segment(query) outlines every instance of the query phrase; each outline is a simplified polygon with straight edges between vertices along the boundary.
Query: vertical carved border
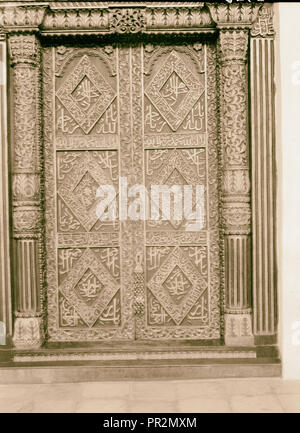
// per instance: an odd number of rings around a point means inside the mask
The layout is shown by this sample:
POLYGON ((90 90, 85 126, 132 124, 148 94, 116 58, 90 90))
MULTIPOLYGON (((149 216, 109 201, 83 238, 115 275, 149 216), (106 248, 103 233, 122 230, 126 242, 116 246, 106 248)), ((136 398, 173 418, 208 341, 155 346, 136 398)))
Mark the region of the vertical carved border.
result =
MULTIPOLYGON (((1 169, 0 183, 0 260, 0 321, 5 324, 7 338, 12 336, 12 311, 10 261, 10 245, 9 236, 10 232, 9 221, 9 198, 8 175, 8 150, 7 127, 7 55, 6 57, 7 46, 6 39, 4 34, 0 34, 0 138, 1 142, 0 159, 0 171, 1 169)), ((3 325, 0 328, 1 344, 5 341, 3 325)))
POLYGON ((55 214, 55 192, 53 182, 48 182, 54 175, 54 163, 52 151, 53 127, 53 119, 51 114, 53 107, 52 99, 54 90, 53 81, 54 74, 53 59, 53 47, 45 47, 42 53, 42 62, 43 68, 42 72, 43 86, 43 131, 44 147, 43 158, 45 162, 44 166, 45 188, 47 188, 47 202, 45 199, 45 209, 44 216, 47 221, 45 225, 45 244, 47 253, 46 258, 46 285, 47 289, 44 298, 44 321, 46 330, 46 340, 55 330, 57 325, 55 320, 56 314, 56 309, 55 305, 59 305, 54 292, 48 289, 53 282, 54 285, 56 281, 55 262, 56 251, 55 244, 55 223, 56 219, 55 214))
POLYGON ((277 279, 276 258, 276 199, 275 178, 276 172, 275 161, 274 108, 274 41, 273 10, 272 5, 266 4, 261 10, 257 20, 252 27, 250 43, 251 127, 252 159, 252 268, 253 304, 253 327, 256 344, 276 343, 277 323, 277 304, 276 283, 277 279))
MULTIPOLYGON (((132 144, 131 148, 132 156, 132 175, 131 184, 145 184, 144 173, 144 156, 143 133, 143 117, 144 115, 143 106, 143 48, 141 44, 140 46, 130 48, 131 60, 131 72, 132 76, 131 91, 131 114, 132 144)), ((140 330, 143 326, 143 323, 145 319, 146 309, 145 301, 146 297, 145 272, 146 257, 145 236, 145 221, 131 221, 132 227, 132 252, 134 256, 134 276, 135 280, 134 289, 134 312, 136 316, 135 325, 135 335, 136 339, 140 339, 140 330)))

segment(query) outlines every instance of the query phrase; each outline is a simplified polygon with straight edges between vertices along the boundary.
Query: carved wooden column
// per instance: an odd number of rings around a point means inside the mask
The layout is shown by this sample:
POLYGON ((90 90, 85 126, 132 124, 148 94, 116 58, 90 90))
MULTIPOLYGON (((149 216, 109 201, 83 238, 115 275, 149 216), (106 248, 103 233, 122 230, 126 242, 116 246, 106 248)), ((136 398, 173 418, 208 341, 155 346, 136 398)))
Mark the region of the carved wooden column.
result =
POLYGON ((229 345, 246 345, 253 344, 251 313, 251 272, 250 259, 251 255, 250 236, 250 222, 251 218, 250 197, 249 162, 248 136, 247 61, 248 29, 237 30, 229 28, 220 29, 220 85, 221 123, 223 166, 223 198, 222 211, 225 239, 225 343, 229 345))
POLYGON ((248 49, 249 29, 257 14, 258 6, 246 4, 218 5, 214 4, 209 6, 212 16, 220 31, 219 40, 220 113, 222 166, 222 215, 224 235, 225 295, 224 299, 225 333, 225 344, 243 346, 255 344, 252 330, 251 303, 251 242, 250 237, 251 219, 249 161, 248 116, 248 49))
POLYGON ((41 263, 42 259, 41 214, 41 191, 40 184, 41 162, 41 111, 40 70, 40 46, 35 34, 13 34, 9 36, 9 46, 10 62, 12 69, 12 104, 13 108, 12 121, 12 185, 13 211, 14 263, 15 317, 13 343, 18 348, 29 348, 38 347, 42 344, 43 338, 41 310, 41 284, 42 278, 41 263))

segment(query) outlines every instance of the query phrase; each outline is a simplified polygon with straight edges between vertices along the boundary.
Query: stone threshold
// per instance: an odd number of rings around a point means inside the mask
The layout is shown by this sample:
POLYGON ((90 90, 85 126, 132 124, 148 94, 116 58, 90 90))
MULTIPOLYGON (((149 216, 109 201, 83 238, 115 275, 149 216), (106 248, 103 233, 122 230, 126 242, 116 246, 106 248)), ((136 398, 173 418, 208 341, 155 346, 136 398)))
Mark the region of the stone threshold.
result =
POLYGON ((146 351, 144 347, 128 349, 87 347, 83 348, 43 348, 35 350, 11 350, 11 357, 2 358, 0 365, 0 383, 47 383, 122 380, 150 380, 216 378, 261 377, 281 377, 281 364, 274 347, 193 347, 148 347, 146 351))
POLYGON ((83 363, 77 362, 36 363, 34 366, 32 363, 7 363, 0 368, 0 384, 57 383, 67 383, 90 382, 106 381, 135 380, 176 380, 230 378, 269 377, 281 377, 281 365, 279 360, 269 359, 264 359, 206 360, 201 360, 181 360, 121 361, 87 362, 83 363))

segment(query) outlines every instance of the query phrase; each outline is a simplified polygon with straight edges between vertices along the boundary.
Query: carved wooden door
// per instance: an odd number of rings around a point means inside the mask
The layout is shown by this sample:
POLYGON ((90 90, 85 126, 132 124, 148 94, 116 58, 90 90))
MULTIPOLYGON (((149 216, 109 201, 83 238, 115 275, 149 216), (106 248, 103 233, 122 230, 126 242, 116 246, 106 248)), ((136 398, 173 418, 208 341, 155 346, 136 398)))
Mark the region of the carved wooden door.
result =
POLYGON ((203 340, 220 338, 220 295, 218 210, 219 204, 218 183, 216 66, 216 51, 214 45, 197 43, 181 45, 98 46, 88 47, 61 46, 44 48, 43 60, 45 195, 48 331, 50 341, 87 341, 148 339, 155 340, 193 339, 203 340), (127 178, 128 186, 144 184, 149 191, 152 184, 171 185, 204 185, 205 213, 203 229, 196 231, 186 231, 186 220, 130 220, 100 221, 96 214, 97 202, 96 191, 100 185, 113 185, 118 193, 120 177, 127 178))

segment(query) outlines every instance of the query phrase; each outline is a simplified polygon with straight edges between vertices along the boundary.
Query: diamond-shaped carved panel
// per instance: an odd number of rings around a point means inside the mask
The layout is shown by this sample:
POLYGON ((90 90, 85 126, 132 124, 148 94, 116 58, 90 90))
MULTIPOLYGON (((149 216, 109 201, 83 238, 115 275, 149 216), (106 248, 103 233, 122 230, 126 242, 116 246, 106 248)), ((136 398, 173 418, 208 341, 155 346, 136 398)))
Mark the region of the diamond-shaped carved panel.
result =
POLYGON ((73 169, 65 176, 62 183, 59 187, 58 192, 60 196, 71 210, 86 230, 90 230, 98 220, 98 217, 96 213, 96 208, 98 201, 96 195, 97 188, 102 185, 111 184, 111 181, 102 169, 95 158, 88 152, 83 152, 81 157, 77 159, 74 163, 73 169))
POLYGON ((119 289, 119 285, 106 268, 99 260, 97 256, 88 248, 82 255, 71 269, 67 276, 60 285, 59 289, 68 301, 76 310, 87 325, 91 327, 99 317, 119 289))
MULTIPOLYGON (((172 150, 168 150, 162 157, 157 151, 146 151, 147 165, 147 176, 146 181, 148 186, 155 185, 168 185, 170 188, 176 185, 180 186, 181 196, 178 192, 178 198, 183 204, 184 185, 191 185, 193 189, 192 192, 192 212, 195 212, 196 198, 196 185, 203 182, 198 173, 198 168, 202 172, 203 168, 191 163, 191 158, 181 150, 176 149, 172 150), (161 156, 161 162, 160 166, 156 167, 155 162, 158 158, 158 156, 161 156)), ((187 221, 183 214, 176 217, 174 210, 174 194, 170 203, 170 214, 162 208, 163 209, 158 209, 162 217, 166 221, 176 230, 177 230, 188 222, 187 221)), ((150 205, 155 207, 155 202, 150 205)), ((202 160, 198 163, 203 165, 202 160)), ((152 226, 153 228, 153 222, 151 222, 152 226)))
POLYGON ((173 50, 165 60, 163 64, 153 77, 146 89, 145 93, 152 103, 172 129, 176 131, 187 115, 192 109, 200 97, 204 90, 204 86, 188 67, 180 55, 173 50))
POLYGON ((148 287, 177 325, 180 324, 194 305, 199 297, 207 287, 207 282, 199 273, 193 264, 183 251, 179 247, 175 247, 148 282, 148 287))
POLYGON ((66 79, 56 93, 58 98, 76 122, 87 135, 93 127, 113 101, 116 95, 115 91, 106 80, 87 55, 84 55, 74 69, 66 79))

